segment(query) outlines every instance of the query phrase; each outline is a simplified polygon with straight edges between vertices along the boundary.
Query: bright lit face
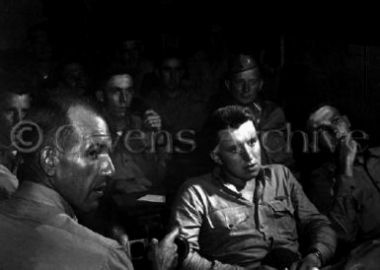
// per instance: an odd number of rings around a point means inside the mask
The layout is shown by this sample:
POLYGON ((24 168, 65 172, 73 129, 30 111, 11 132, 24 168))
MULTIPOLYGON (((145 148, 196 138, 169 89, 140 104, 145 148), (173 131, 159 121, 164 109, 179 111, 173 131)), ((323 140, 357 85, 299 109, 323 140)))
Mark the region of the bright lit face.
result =
POLYGON ((309 119, 309 122, 313 129, 319 131, 319 140, 323 147, 327 148, 330 152, 335 152, 337 146, 339 142, 339 140, 348 135, 350 131, 348 119, 340 114, 336 109, 330 106, 323 106, 311 115, 309 119))
POLYGON ((170 90, 177 90, 180 86, 184 73, 184 72, 181 61, 179 59, 175 58, 169 58, 164 61, 161 68, 161 74, 162 80, 165 86, 170 90))
POLYGON ((218 162, 222 167, 223 171, 228 175, 241 180, 247 181, 257 176, 260 170, 261 164, 260 145, 258 139, 257 133, 252 121, 247 121, 241 125, 236 129, 227 129, 219 132, 219 143, 215 150, 214 150, 220 161, 218 162))
POLYGON ((107 126, 104 120, 98 116, 80 106, 77 106, 70 109, 68 114, 76 133, 73 136, 77 135, 78 141, 72 149, 68 149, 59 155, 59 161, 56 167, 56 172, 54 182, 54 187, 68 203, 76 209, 85 212, 95 209, 99 205, 99 200, 103 195, 106 184, 106 177, 114 173, 114 167, 110 157, 111 141, 107 126))
POLYGON ((126 110, 130 107, 132 100, 134 92, 133 85, 133 80, 131 76, 127 74, 116 75, 112 76, 106 85, 104 93, 105 95, 105 101, 107 108, 111 115, 117 118, 125 118, 126 110))
POLYGON ((13 126, 23 119, 30 108, 30 96, 27 94, 17 95, 19 94, 11 94, 8 99, 8 102, 5 102, 4 107, 5 108, 2 108, 3 113, 3 117, 9 126, 13 126))
POLYGON ((228 88, 231 94, 237 103, 242 104, 240 105, 245 105, 252 102, 256 100, 258 94, 262 88, 263 82, 260 76, 258 69, 250 69, 245 71, 237 73, 233 76, 229 82, 228 88))

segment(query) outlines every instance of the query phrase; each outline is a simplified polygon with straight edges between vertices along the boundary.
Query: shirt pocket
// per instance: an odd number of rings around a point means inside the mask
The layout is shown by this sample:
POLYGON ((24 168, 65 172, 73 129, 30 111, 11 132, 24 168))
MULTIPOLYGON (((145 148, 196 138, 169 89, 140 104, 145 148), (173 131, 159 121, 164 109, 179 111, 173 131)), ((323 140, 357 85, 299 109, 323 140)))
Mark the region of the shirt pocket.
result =
POLYGON ((286 200, 274 200, 269 202, 268 202, 270 214, 273 219, 273 225, 276 229, 279 234, 287 238, 292 239, 297 238, 296 224, 294 207, 286 200))
POLYGON ((250 217, 249 213, 249 209, 245 206, 240 206, 238 207, 228 208, 214 211, 210 215, 211 228, 218 230, 227 230, 231 231, 238 230, 246 226, 248 222, 250 217))

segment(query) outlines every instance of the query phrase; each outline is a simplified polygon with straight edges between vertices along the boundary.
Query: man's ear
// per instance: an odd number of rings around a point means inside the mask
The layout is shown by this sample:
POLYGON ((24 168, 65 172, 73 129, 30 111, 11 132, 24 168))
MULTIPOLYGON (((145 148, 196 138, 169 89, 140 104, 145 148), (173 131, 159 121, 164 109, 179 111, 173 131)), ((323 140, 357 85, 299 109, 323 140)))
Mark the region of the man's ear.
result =
POLYGON ((264 80, 262 79, 260 79, 259 86, 259 91, 260 93, 262 89, 264 84, 264 80))
POLYGON ((351 128, 351 124, 348 117, 345 115, 343 115, 342 118, 347 124, 348 128, 351 128))
POLYGON ((215 150, 211 152, 210 155, 211 158, 216 164, 221 165, 223 164, 222 160, 220 158, 218 153, 215 150))
POLYGON ((56 167, 59 161, 58 154, 57 150, 52 148, 48 146, 46 146, 41 150, 40 159, 40 164, 45 173, 49 176, 53 176, 54 175, 56 171, 56 167))
POLYGON ((98 91, 97 90, 95 94, 97 99, 99 102, 104 102, 104 95, 103 91, 99 90, 98 91))
POLYGON ((230 80, 226 79, 227 80, 224 80, 225 87, 226 87, 229 92, 230 90, 231 83, 230 80))

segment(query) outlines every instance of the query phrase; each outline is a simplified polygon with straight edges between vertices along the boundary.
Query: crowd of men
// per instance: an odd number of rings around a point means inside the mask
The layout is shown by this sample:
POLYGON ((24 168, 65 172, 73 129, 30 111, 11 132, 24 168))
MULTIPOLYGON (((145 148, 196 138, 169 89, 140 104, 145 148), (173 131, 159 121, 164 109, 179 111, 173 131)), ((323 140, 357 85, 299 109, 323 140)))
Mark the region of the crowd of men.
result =
POLYGON ((152 236, 145 257, 150 262, 143 266, 155 269, 377 269, 380 255, 380 218, 377 214, 380 204, 380 150, 366 147, 366 132, 354 132, 347 117, 331 104, 319 102, 310 110, 303 135, 309 139, 303 142, 304 155, 294 155, 293 148, 299 141, 291 142, 286 134, 287 126, 286 111, 272 101, 265 99, 263 75, 259 60, 252 53, 243 50, 230 52, 219 63, 198 66, 196 59, 185 59, 178 50, 165 51, 156 62, 146 60, 136 48, 137 40, 124 40, 107 60, 87 71, 80 59, 67 59, 58 63, 54 62, 50 45, 37 28, 28 64, 33 70, 26 79, 14 70, 0 69, 0 226, 0 269, 139 269, 133 259, 128 230, 118 214, 115 193, 129 199, 156 189, 166 196, 164 234, 152 236), (203 77, 203 70, 208 70, 208 78, 203 77))

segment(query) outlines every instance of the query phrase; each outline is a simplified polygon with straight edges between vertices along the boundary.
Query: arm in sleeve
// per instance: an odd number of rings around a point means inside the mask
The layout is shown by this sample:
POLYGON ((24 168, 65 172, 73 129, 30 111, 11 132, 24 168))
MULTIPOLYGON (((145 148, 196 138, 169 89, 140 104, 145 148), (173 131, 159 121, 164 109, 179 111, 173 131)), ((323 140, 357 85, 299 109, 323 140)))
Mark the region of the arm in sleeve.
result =
POLYGON ((174 205, 174 208, 172 212, 171 222, 172 226, 176 225, 180 227, 180 236, 184 238, 189 242, 190 248, 190 252, 183 262, 181 269, 190 270, 214 269, 221 270, 238 270, 245 269, 235 265, 222 264, 220 261, 212 261, 202 257, 199 253, 200 248, 198 239, 203 220, 205 216, 205 209, 206 207, 202 201, 201 196, 195 188, 184 186, 181 190, 174 205))
POLYGON ((122 247, 118 245, 118 247, 113 247, 109 248, 108 258, 107 259, 105 263, 101 269, 104 270, 134 270, 133 265, 130 259, 127 255, 125 251, 122 247))
POLYGON ((355 240, 358 230, 359 226, 357 218, 357 202, 353 195, 354 187, 353 182, 354 182, 352 177, 342 175, 338 175, 337 180, 336 197, 332 207, 329 213, 329 217, 335 230, 337 233, 338 238, 346 242, 351 242, 355 240))
POLYGON ((336 235, 330 224, 330 223, 327 217, 319 213, 315 206, 311 203, 305 194, 301 186, 289 170, 288 173, 288 180, 290 184, 292 201, 294 205, 296 217, 301 229, 304 234, 309 236, 308 249, 316 248, 321 252, 323 264, 325 264, 334 254, 336 247, 336 235))

